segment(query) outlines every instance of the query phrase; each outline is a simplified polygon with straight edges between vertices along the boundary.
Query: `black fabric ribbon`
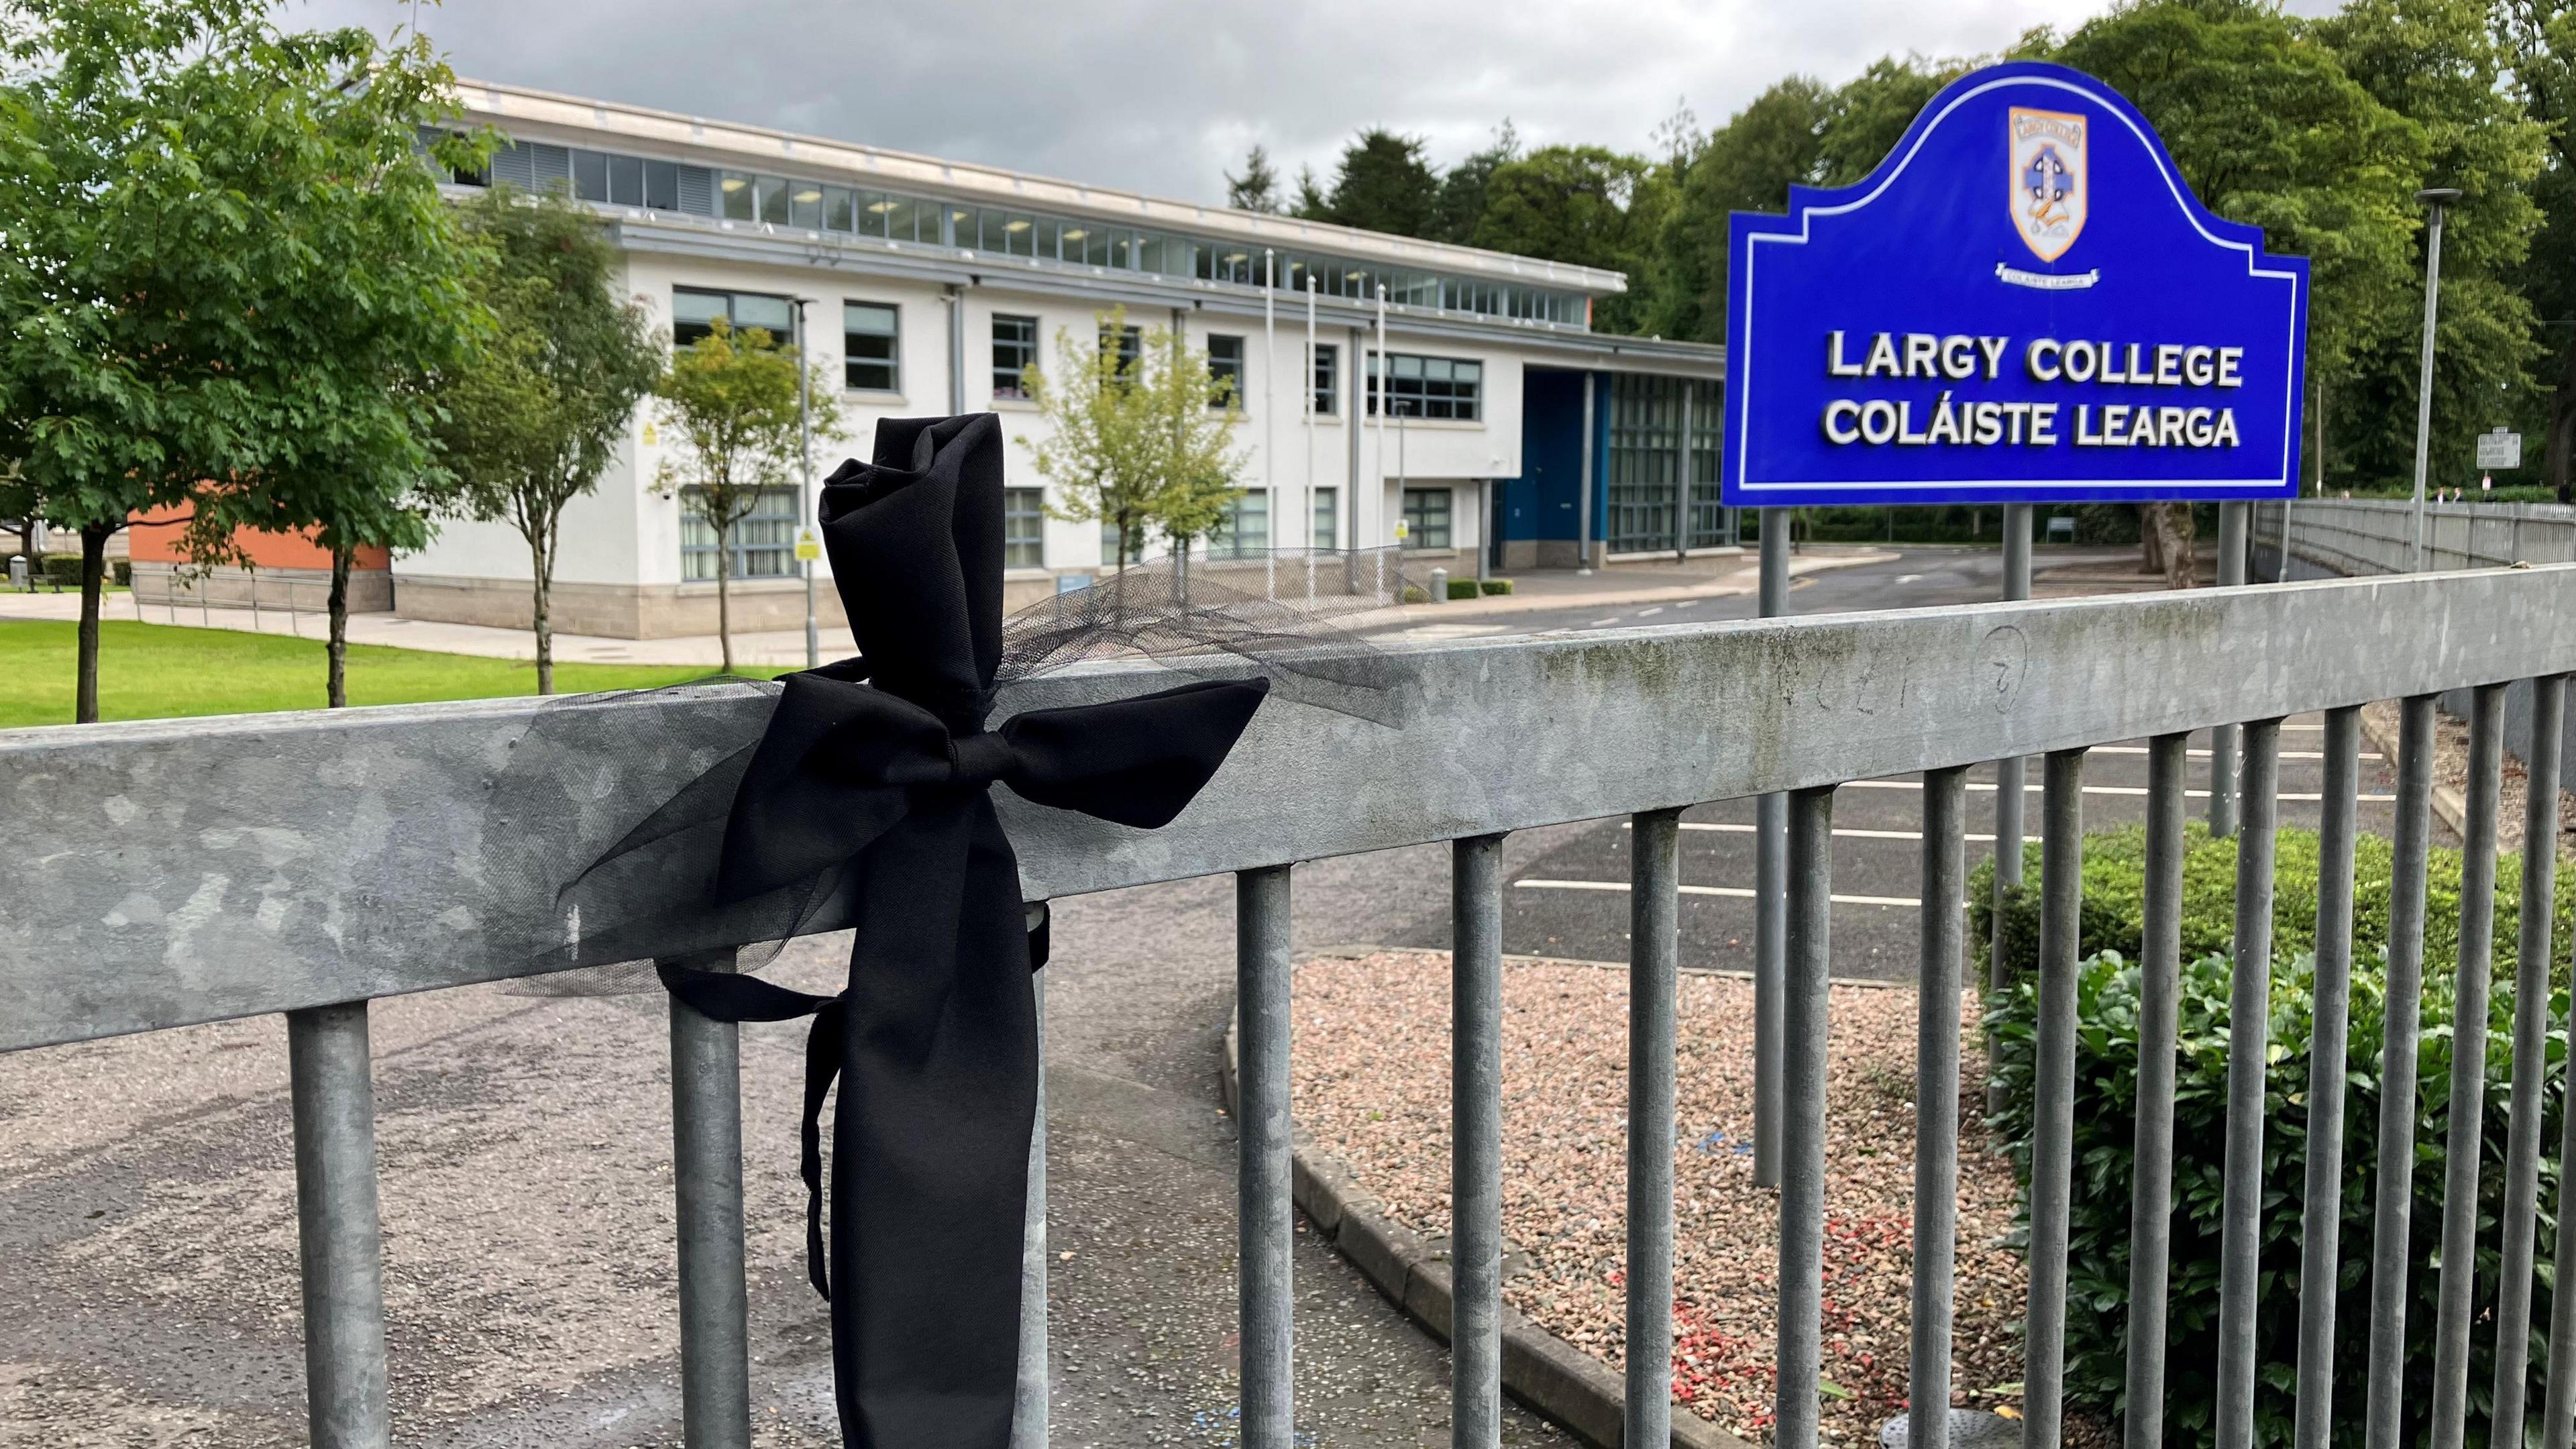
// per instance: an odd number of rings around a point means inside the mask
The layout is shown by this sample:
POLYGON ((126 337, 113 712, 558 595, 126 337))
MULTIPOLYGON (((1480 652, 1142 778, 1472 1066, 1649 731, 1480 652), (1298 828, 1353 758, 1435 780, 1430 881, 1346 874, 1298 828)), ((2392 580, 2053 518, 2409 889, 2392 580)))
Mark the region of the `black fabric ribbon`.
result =
POLYGON ((1023 909, 1016 861, 988 793, 999 782, 1031 801, 1146 829, 1169 823, 1216 771, 1267 692, 1267 680, 1215 681, 1102 704, 1026 712, 985 730, 1002 649, 1003 467, 998 419, 985 415, 880 422, 872 464, 845 463, 822 488, 821 530, 862 657, 790 676, 732 803, 715 892, 726 903, 840 874, 850 891, 857 933, 846 991, 821 998, 747 976, 664 967, 663 982, 688 1005, 719 1021, 777 1021, 811 1014, 803 1130, 811 1278, 830 1302, 839 1411, 845 1443, 867 1449, 1006 1449, 1014 1403, 1026 1171, 1038 1082, 1033 972, 1045 959, 1044 913, 1032 930, 1023 909), (833 1124, 827 1190, 820 1115, 836 1079, 842 1096, 833 1124))

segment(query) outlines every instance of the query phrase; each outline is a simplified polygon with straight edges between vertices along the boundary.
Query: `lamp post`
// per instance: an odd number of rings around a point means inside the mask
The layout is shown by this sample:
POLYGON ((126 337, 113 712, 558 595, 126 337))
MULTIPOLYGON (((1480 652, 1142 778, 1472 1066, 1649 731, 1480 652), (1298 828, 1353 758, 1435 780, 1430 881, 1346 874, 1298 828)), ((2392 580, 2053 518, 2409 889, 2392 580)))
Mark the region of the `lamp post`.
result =
POLYGON ((2420 356, 2418 414, 2414 475, 2414 521, 2411 571, 2422 571, 2424 561, 2426 504, 2434 354, 2442 236, 2446 208, 2458 201, 2463 193, 2457 188, 2431 188, 2419 191, 2416 200, 2429 208, 2426 291, 2420 356))
POLYGON ((819 638, 814 559, 805 556, 803 542, 814 526, 814 499, 810 417, 807 308, 812 299, 796 297, 797 364, 799 375, 800 476, 798 513, 797 560, 804 584, 806 667, 811 670, 819 667, 819 638))

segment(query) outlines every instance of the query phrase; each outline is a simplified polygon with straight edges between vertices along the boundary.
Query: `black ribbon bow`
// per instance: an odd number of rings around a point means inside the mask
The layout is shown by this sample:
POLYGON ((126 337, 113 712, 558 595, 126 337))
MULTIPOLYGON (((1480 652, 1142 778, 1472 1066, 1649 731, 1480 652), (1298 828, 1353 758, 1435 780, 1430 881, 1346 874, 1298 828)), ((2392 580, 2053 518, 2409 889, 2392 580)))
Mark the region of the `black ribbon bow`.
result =
POLYGON ((1015 858, 988 793, 997 781, 1032 801, 1146 829, 1169 823, 1218 769, 1267 691, 1266 679, 1208 682, 1109 703, 1025 712, 985 731, 1002 646, 1003 450, 995 416, 880 422, 872 464, 845 463, 822 488, 820 525, 862 657, 790 677, 741 782, 726 827, 716 892, 723 904, 841 874, 853 902, 857 933, 846 991, 825 999, 746 976, 664 967, 664 984, 711 1019, 775 1021, 811 1014, 801 1166, 809 1189, 809 1272, 831 1305, 838 1405, 845 1443, 870 1449, 1006 1449, 1014 1404, 1026 1172, 1038 1077, 1032 970, 1045 963, 1045 928, 1026 925, 1015 858), (827 1243, 820 1109, 836 1078, 842 1095, 833 1126, 827 1243))

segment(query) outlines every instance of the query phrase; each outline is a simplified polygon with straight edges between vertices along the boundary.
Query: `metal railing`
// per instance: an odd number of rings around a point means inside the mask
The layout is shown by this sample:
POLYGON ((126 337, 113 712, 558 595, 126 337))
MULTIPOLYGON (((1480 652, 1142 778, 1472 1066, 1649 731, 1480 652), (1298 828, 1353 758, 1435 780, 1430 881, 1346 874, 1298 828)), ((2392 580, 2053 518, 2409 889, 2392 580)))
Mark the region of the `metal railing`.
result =
POLYGON ((328 613, 330 578, 306 573, 263 573, 256 569, 228 569, 206 573, 165 567, 136 570, 130 592, 138 621, 181 625, 192 614, 201 626, 209 624, 214 611, 250 613, 253 632, 264 632, 264 618, 283 614, 291 632, 300 636, 301 619, 309 614, 319 619, 328 613))
MULTIPOLYGON (((2576 561, 2576 507, 2554 504, 2427 503, 2425 511, 2424 570, 2439 571, 2576 561)), ((2332 574, 2350 576, 2413 572, 2414 505, 2408 500, 2300 498, 2290 505, 2290 554, 2332 574)), ((2281 503, 2253 504, 2254 559, 2267 577, 2275 573, 2281 545, 2281 503)))
MULTIPOLYGON (((1404 729, 1290 705, 1263 709, 1211 787, 1175 824, 1150 834, 997 796, 1032 900, 1222 872, 1239 881, 1241 1439, 1251 1449, 1294 1443, 1289 898, 1296 861, 1446 839, 1455 860, 1454 1443, 1491 1448, 1500 1435, 1500 836, 1515 829, 1624 814, 1634 817, 1626 1341, 1671 1343, 1679 812, 1711 800, 1786 795, 1777 1443, 1817 1443, 1833 807, 1842 782, 1924 771, 1921 1055, 1915 1101, 1957 1102, 1966 767, 1989 760, 2045 757, 2024 1443, 2054 1449, 2063 1423, 2084 761, 2090 745, 2151 740, 2128 1444, 2161 1442, 2187 731, 2243 725, 2216 1444, 2252 1443, 2272 856, 2281 718, 2327 712, 2315 1010, 2320 1043, 2342 1040, 2349 985, 2359 705, 2404 699, 2380 1161, 2412 1162, 2434 693, 2473 689, 2459 1017, 2440 1294, 2433 1444, 2462 1443, 2472 1324, 2488 1322, 2500 1348, 2494 1443, 2519 1443, 2537 1199, 2557 749, 2531 759, 2500 1292, 2482 1305, 2476 1291, 2478 1074, 2490 953, 2503 681, 2529 680, 2545 725, 2557 723, 2576 654, 2576 566, 1459 642, 1405 651, 1404 729)), ((541 708, 521 700, 0 733, 0 775, 14 840, 0 874, 0 1051, 281 1011, 289 1022, 313 1442, 327 1447, 389 1441, 367 1008, 370 998, 588 965, 632 950, 599 940, 533 958, 525 942, 562 939, 549 875, 491 868, 492 858, 585 860, 762 726, 767 692, 732 685, 551 704, 547 748, 568 789, 487 840, 490 786, 541 708), (151 831, 101 832, 97 800, 148 802, 151 831)), ((670 1006, 684 1425, 693 1449, 736 1449, 750 1438, 736 1027, 670 1006)), ((2411 1189, 2403 1173, 2378 1183, 2368 1387, 2330 1378, 2344 1086, 2339 1055, 2321 1046, 2308 1098, 2297 1444, 2310 1449, 2363 1397, 2371 1449, 2396 1449, 2411 1189)), ((1957 1122, 1924 1111, 1916 1152, 1911 1402, 1947 1405, 1957 1122)), ((1043 1179, 1032 1190, 1020 1444, 1045 1438, 1043 1179)), ((1112 698, 1170 682, 1169 670, 1093 666, 1017 686, 1000 712, 1112 698)), ((2565 1449, 2576 1421, 2576 1291, 2553 1299, 2544 1444, 2565 1449)), ((1669 1354, 1628 1354, 1625 1443, 1668 1443, 1673 1397, 1669 1354)), ((756 923, 713 911, 656 949, 668 959, 724 962, 756 923)), ((1947 1449, 1947 1415, 1930 1414, 1912 1442, 1947 1449)), ((2558 1212, 2560 1262, 2576 1260, 2576 1212, 2558 1212)), ((674 884, 703 872, 682 850, 668 864, 674 884)))

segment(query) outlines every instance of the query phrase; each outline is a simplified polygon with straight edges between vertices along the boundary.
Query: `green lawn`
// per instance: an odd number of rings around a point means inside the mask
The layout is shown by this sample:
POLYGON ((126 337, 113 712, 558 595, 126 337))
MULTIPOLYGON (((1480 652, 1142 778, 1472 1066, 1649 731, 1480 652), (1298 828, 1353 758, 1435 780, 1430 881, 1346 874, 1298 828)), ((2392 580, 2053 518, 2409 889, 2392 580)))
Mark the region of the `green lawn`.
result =
MULTIPOLYGON (((101 702, 104 719, 121 720, 321 708, 325 703, 325 647, 317 640, 119 621, 102 622, 101 702)), ((534 694, 534 663, 354 644, 348 650, 348 688, 352 705, 373 705, 534 694)), ((73 718, 75 687, 75 624, 0 619, 0 728, 67 723, 73 718)), ((712 667, 557 664, 556 685, 564 693, 663 686, 711 676, 712 667)))

